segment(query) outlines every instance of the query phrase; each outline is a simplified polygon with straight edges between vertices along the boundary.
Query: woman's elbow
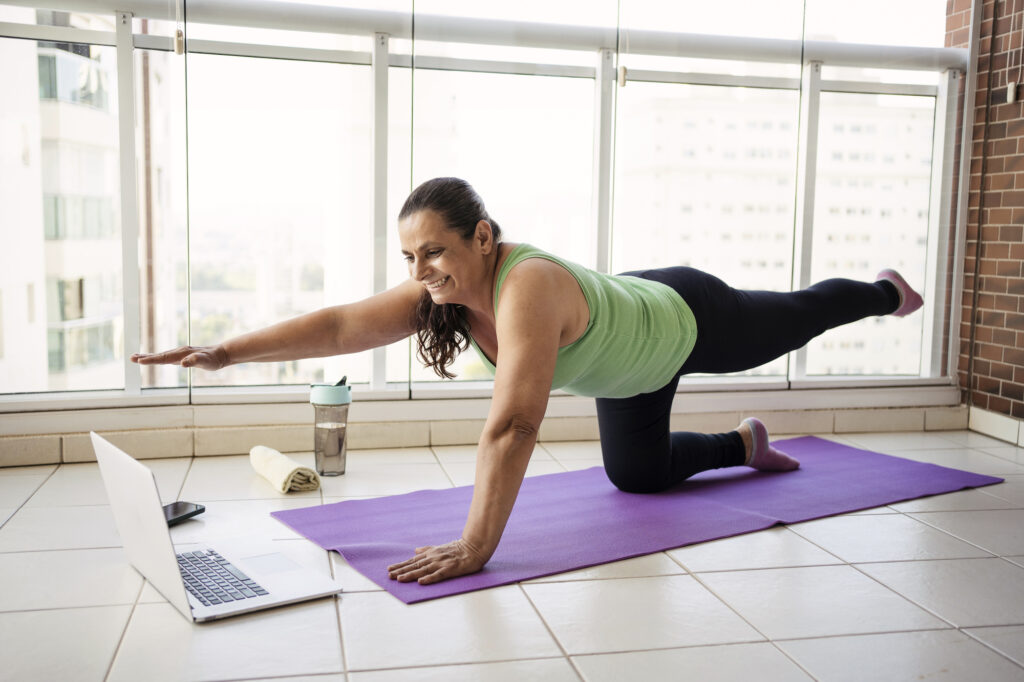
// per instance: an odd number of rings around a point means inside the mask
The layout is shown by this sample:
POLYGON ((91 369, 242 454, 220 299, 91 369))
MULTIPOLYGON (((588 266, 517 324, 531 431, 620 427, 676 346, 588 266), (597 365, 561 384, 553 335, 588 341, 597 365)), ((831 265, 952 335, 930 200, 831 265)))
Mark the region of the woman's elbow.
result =
POLYGON ((500 422, 484 434, 496 440, 510 439, 517 442, 528 441, 535 441, 538 435, 541 419, 522 414, 514 414, 500 422))

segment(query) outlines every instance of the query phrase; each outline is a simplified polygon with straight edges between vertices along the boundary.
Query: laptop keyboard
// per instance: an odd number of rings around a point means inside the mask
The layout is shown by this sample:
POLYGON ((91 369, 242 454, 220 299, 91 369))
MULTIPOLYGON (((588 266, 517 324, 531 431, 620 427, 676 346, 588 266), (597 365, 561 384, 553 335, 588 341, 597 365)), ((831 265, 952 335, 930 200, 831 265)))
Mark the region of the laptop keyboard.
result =
POLYGON ((217 605, 267 595, 267 591, 231 564, 214 550, 183 552, 176 555, 182 577, 189 592, 204 605, 217 605))

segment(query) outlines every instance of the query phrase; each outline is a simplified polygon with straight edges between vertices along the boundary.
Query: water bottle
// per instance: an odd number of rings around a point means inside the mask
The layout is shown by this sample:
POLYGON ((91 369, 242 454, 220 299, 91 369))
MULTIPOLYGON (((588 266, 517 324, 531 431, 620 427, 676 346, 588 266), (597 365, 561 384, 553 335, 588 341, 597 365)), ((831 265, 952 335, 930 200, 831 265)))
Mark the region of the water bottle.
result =
POLYGON ((351 387, 346 385, 347 376, 335 385, 323 384, 311 384, 310 401, 315 410, 314 433, 316 471, 322 476, 337 476, 345 473, 346 459, 346 434, 348 410, 351 402, 351 387))

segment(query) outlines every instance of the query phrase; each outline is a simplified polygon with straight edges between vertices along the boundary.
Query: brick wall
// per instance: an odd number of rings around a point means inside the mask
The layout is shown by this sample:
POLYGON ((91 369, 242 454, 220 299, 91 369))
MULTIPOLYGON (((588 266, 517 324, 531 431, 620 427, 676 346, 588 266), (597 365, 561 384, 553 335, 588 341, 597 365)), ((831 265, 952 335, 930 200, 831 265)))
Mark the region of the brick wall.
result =
MULTIPOLYGON (((979 51, 970 178, 969 211, 964 267, 965 274, 960 335, 959 379, 967 404, 1024 419, 1024 233, 1024 110, 1020 101, 1024 94, 1024 84, 1018 74, 1024 0, 978 0, 984 2, 979 51), (1008 77, 1018 82, 1017 103, 1006 103, 1008 77), (1011 35, 1011 18, 1016 17, 1011 35)), ((967 47, 971 8, 971 0, 951 0, 947 5, 947 46, 967 47)))

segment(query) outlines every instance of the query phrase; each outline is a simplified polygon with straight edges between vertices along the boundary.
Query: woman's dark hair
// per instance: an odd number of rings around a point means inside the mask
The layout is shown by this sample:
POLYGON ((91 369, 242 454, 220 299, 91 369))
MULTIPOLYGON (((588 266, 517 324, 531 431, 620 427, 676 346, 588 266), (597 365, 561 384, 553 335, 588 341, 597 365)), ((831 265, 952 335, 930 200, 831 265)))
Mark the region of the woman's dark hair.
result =
MULTIPOLYGON (((447 228, 457 233, 464 240, 473 239, 478 221, 485 220, 491 225, 494 243, 500 242, 501 232, 499 225, 491 219, 481 198, 468 182, 459 178, 443 177, 429 180, 418 186, 407 198, 398 216, 399 221, 423 210, 433 211, 441 217, 447 228)), ((428 293, 424 291, 416 307, 414 319, 418 344, 417 356, 441 378, 455 378, 447 368, 453 361, 457 353, 466 350, 469 345, 469 331, 466 324, 463 306, 455 304, 435 304, 428 293)))

